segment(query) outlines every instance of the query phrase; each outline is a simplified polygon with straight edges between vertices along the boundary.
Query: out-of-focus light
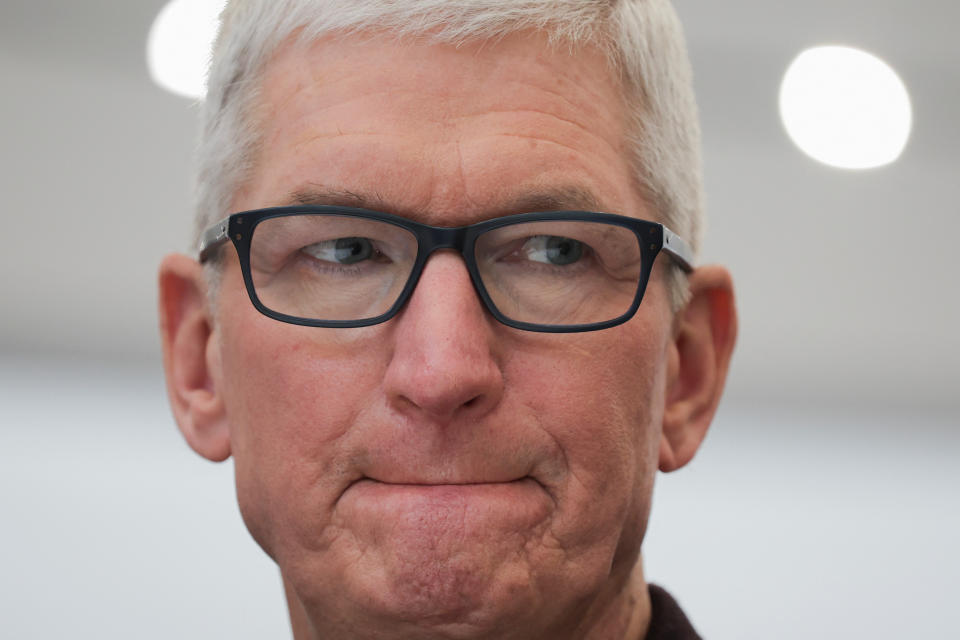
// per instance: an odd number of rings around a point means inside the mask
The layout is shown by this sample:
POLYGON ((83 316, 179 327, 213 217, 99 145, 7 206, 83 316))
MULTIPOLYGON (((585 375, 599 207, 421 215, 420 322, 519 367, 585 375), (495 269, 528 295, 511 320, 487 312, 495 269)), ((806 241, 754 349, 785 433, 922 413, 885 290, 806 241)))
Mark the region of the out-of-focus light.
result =
POLYGON ((194 99, 202 99, 206 92, 206 73, 212 46, 217 31, 219 15, 226 0, 170 0, 158 14, 149 32, 147 47, 147 63, 152 80, 161 87, 175 94, 194 99))
POLYGON ((790 137, 806 154, 827 165, 847 169, 868 169, 886 165, 898 160, 907 143, 912 126, 912 107, 907 89, 895 71, 880 59, 866 52, 849 47, 829 46, 810 49, 800 54, 789 67, 782 84, 780 94, 780 109, 783 122, 790 137))

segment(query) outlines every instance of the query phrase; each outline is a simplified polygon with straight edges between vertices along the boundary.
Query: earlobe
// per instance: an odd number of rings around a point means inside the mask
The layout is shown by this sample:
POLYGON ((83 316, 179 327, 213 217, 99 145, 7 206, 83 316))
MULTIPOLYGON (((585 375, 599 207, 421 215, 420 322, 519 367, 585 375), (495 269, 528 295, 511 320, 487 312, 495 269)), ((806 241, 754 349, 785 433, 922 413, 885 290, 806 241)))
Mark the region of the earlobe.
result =
POLYGON ((159 304, 160 326, 167 390, 173 413, 180 429, 188 443, 198 454, 213 461, 222 461, 231 454, 229 434, 222 395, 217 385, 219 360, 212 322, 207 309, 205 286, 202 268, 195 260, 183 255, 169 255, 161 263, 159 275, 159 304))
POLYGON ((667 390, 659 457, 660 471, 668 472, 683 467, 692 459, 703 440, 721 398, 737 334, 737 320, 732 281, 729 273, 722 267, 699 267, 690 277, 690 302, 677 315, 673 340, 669 350, 667 390))

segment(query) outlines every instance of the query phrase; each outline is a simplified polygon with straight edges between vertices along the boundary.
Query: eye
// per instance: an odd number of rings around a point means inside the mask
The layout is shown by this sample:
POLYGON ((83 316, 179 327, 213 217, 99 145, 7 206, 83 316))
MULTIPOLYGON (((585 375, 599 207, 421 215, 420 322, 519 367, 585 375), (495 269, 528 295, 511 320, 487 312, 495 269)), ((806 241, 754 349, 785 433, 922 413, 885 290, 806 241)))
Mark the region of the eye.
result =
POLYGON ((542 235, 529 238, 524 244, 521 251, 531 261, 541 262, 559 266, 564 266, 576 263, 582 259, 587 248, 582 242, 567 237, 542 235))
POLYGON ((323 241, 307 246, 300 250, 315 259, 346 265, 351 265, 378 257, 379 253, 370 239, 359 237, 347 237, 323 241))

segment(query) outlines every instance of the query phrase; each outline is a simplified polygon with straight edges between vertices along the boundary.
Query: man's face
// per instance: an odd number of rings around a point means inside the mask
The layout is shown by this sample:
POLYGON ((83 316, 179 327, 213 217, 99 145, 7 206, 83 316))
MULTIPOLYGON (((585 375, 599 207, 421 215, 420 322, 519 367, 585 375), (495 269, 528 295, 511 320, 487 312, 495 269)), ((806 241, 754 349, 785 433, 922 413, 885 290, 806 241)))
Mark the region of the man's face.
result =
MULTIPOLYGON (((236 258, 226 259, 213 344, 214 378, 225 402, 241 512, 253 536, 274 559, 305 608, 335 624, 349 619, 357 630, 389 623, 394 630, 489 631, 501 638, 519 634, 533 616, 569 629, 598 598, 618 598, 636 563, 649 509, 664 400, 672 322, 662 278, 655 273, 636 318, 617 328, 582 334, 529 333, 501 326, 482 308, 460 255, 442 250, 431 257, 409 303, 396 318, 377 326, 352 329, 309 328, 280 323, 257 313, 246 296, 236 258)), ((632 186, 626 118, 619 84, 598 53, 550 51, 542 39, 529 35, 476 46, 403 45, 391 40, 328 40, 304 50, 285 46, 266 68, 259 114, 263 139, 253 176, 232 204, 234 211, 310 201, 377 208, 435 225, 456 226, 523 211, 583 207, 591 195, 603 211, 656 220, 632 186)))

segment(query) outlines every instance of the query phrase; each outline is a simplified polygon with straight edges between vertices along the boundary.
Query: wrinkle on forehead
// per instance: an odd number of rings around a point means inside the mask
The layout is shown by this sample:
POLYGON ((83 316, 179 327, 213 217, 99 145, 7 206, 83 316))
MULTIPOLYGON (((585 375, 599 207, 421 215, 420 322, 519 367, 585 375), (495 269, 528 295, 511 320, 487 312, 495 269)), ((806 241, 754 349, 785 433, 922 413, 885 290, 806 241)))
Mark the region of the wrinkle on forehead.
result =
MULTIPOLYGON (((619 161, 618 173, 631 177, 625 134, 628 119, 621 82, 599 51, 563 52, 538 34, 519 34, 496 41, 459 47, 374 37, 359 42, 327 38, 305 47, 284 46, 266 66, 261 109, 265 144, 261 145, 261 163, 290 163, 290 155, 309 157, 340 143, 366 147, 372 155, 380 146, 398 158, 379 158, 384 171, 398 173, 401 165, 420 163, 416 180, 392 180, 395 184, 377 187, 375 194, 365 193, 376 180, 354 171, 351 180, 327 179, 320 170, 314 176, 325 190, 363 192, 363 200, 377 203, 371 208, 395 211, 455 205, 457 211, 474 201, 479 217, 528 210, 570 209, 603 210, 630 215, 643 203, 622 193, 611 197, 609 185, 575 184, 564 189, 591 193, 590 197, 538 193, 555 189, 551 176, 517 185, 500 180, 495 193, 477 174, 498 169, 485 161, 501 141, 512 154, 524 149, 513 145, 556 145, 556 151, 543 147, 540 155, 558 154, 549 170, 577 165, 597 166, 613 158, 619 161)), ((256 205, 274 206, 288 202, 304 185, 289 182, 256 205)), ((358 198, 340 198, 340 204, 361 205, 358 198)))
MULTIPOLYGON (((508 196, 489 211, 490 217, 530 212, 572 210, 599 211, 603 208, 599 197, 588 188, 575 185, 533 187, 517 190, 515 195, 508 196)), ((337 206, 358 208, 388 212, 414 219, 419 217, 418 212, 398 208, 376 190, 352 190, 325 186, 318 183, 311 182, 292 191, 279 205, 284 206, 337 206)))

